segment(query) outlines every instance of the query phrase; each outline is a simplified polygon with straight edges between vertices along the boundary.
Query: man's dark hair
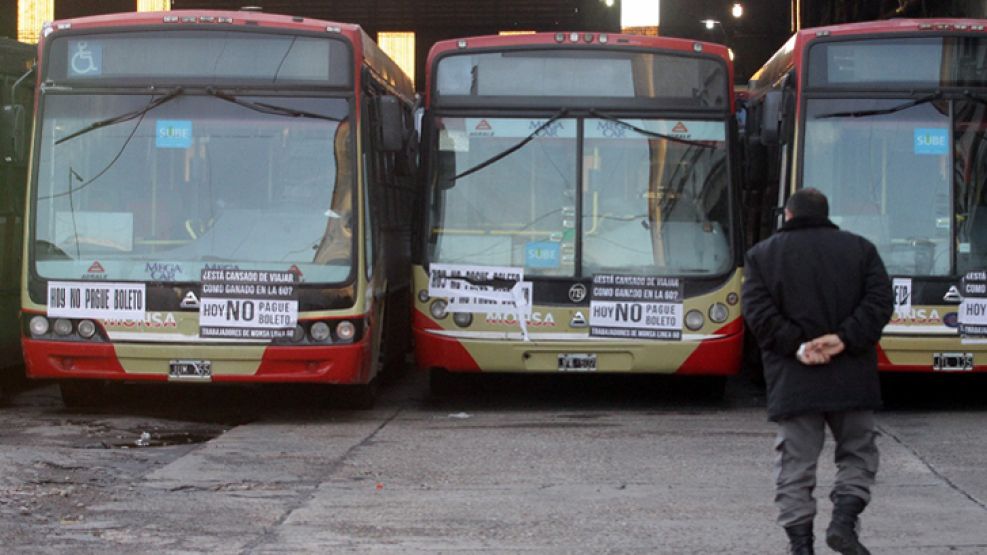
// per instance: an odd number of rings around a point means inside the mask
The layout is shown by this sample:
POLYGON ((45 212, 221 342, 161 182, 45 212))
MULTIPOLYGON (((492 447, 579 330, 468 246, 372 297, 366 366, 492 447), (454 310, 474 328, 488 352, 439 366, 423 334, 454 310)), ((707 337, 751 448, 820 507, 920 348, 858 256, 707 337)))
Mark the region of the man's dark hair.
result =
POLYGON ((793 217, 828 218, 829 211, 827 198, 822 192, 814 188, 806 188, 796 191, 788 200, 784 208, 790 211, 793 217))

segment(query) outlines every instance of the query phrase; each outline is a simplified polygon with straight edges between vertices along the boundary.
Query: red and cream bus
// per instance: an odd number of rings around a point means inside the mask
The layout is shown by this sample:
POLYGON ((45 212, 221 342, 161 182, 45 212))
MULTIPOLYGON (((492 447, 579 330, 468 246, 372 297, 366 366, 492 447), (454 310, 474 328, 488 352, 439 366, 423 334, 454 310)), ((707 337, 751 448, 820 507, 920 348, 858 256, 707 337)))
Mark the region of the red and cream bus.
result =
POLYGON ((983 316, 987 285, 987 95, 987 21, 896 19, 802 30, 792 37, 751 79, 747 124, 745 205, 749 211, 751 238, 755 241, 771 233, 779 224, 781 207, 791 193, 802 187, 816 187, 829 197, 831 220, 841 228, 863 235, 875 244, 893 280, 896 306, 879 346, 879 367, 886 372, 987 371, 983 316))
POLYGON ((41 42, 22 282, 22 341, 29 377, 58 379, 67 405, 95 401, 105 381, 284 382, 348 384, 354 405, 371 404, 381 362, 407 347, 408 282, 407 271, 416 161, 412 157, 414 91, 410 81, 358 26, 256 12, 176 11, 108 15, 53 22, 44 28, 41 42), (385 341, 385 319, 394 323, 385 341))
POLYGON ((732 69, 726 47, 694 41, 601 33, 568 32, 467 38, 436 43, 429 54, 422 142, 424 214, 413 274, 416 355, 419 367, 430 370, 434 385, 441 386, 451 372, 610 372, 706 375, 721 389, 724 377, 739 371, 741 355, 739 205, 735 187, 732 69))

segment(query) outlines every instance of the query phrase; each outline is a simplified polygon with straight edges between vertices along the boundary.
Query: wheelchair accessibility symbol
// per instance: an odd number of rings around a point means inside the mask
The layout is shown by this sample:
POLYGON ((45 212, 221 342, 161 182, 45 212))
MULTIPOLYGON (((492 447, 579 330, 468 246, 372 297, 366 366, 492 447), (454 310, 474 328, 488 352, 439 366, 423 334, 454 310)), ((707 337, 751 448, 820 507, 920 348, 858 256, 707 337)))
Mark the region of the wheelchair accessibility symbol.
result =
POLYGON ((98 44, 90 46, 87 41, 74 41, 70 46, 70 57, 69 72, 71 76, 78 76, 101 75, 101 48, 98 44))

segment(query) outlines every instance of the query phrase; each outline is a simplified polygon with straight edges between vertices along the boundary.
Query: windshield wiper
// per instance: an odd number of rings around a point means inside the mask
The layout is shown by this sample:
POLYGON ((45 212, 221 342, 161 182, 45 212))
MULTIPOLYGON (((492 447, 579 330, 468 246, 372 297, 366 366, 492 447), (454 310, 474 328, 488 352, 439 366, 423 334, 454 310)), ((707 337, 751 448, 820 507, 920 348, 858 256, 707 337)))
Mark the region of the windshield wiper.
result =
POLYGON ((620 119, 597 110, 591 109, 590 114, 595 117, 615 123, 643 135, 650 137, 688 145, 712 149, 717 146, 706 143, 655 132, 647 130, 620 119))
POLYGON ((889 108, 856 111, 828 113, 816 116, 815 119, 823 119, 843 117, 858 118, 892 114, 918 105, 928 103, 940 99, 943 95, 942 91, 937 91, 933 93, 889 108))
POLYGON ((566 109, 562 109, 519 142, 511 147, 466 170, 451 178, 447 181, 452 182, 481 170, 495 163, 522 148, 536 137, 540 133, 547 128, 553 123, 564 116, 569 111, 566 109))
POLYGON ((211 87, 206 89, 206 93, 212 96, 264 114, 289 117, 319 119, 336 122, 341 122, 343 119, 325 115, 267 103, 250 101, 242 99, 234 95, 226 93, 211 87))
POLYGON ((183 94, 184 90, 182 87, 178 87, 164 95, 153 99, 145 106, 137 110, 116 116, 97 121, 60 139, 56 140, 55 143, 57 145, 79 136, 100 128, 135 119, 140 117, 161 105, 183 94))

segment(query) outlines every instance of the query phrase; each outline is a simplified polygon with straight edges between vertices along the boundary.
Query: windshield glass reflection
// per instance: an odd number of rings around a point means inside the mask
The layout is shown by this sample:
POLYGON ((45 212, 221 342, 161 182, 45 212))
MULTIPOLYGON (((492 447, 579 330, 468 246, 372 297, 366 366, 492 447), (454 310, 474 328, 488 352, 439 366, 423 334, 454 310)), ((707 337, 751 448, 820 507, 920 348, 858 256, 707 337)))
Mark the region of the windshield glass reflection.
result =
POLYGON ((805 135, 806 151, 801 185, 819 189, 829 197, 831 219, 836 225, 865 237, 875 244, 890 274, 899 275, 947 275, 950 271, 952 220, 949 184, 950 159, 948 106, 945 101, 928 102, 897 112, 863 118, 835 118, 817 119, 816 115, 850 111, 877 110, 902 105, 902 99, 868 100, 832 100, 814 99, 809 101, 805 135))
POLYGON ((201 270, 210 266, 261 269, 287 269, 296 264, 307 282, 330 283, 347 281, 351 268, 353 171, 347 101, 339 99, 253 97, 249 100, 325 115, 334 119, 295 118, 262 113, 212 97, 183 95, 130 121, 102 127, 58 144, 58 140, 97 121, 144 108, 153 98, 146 95, 51 95, 45 100, 36 199, 35 255, 37 271, 42 277, 56 279, 100 278, 163 281, 198 281, 201 270))

